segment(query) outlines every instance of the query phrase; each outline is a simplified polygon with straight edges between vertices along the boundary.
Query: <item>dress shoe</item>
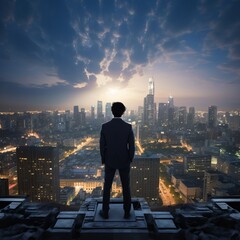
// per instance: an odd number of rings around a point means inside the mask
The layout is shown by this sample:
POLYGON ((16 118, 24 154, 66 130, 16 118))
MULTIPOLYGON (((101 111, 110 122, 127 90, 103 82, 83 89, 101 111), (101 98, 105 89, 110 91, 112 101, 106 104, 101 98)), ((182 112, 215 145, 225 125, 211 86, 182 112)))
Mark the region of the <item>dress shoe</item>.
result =
POLYGON ((131 216, 130 212, 125 212, 124 214, 124 218, 127 219, 129 219, 131 216))
POLYGON ((108 219, 109 217, 108 213, 103 211, 104 210, 100 210, 99 213, 100 216, 105 219, 108 219))

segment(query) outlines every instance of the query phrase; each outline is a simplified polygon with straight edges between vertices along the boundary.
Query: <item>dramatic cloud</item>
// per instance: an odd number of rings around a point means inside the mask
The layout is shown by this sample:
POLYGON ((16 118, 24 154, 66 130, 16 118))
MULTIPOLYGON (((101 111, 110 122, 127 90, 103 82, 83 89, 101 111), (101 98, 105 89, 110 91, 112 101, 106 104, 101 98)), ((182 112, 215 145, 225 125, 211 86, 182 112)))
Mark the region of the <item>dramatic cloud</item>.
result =
POLYGON ((115 85, 121 88, 126 88, 131 80, 142 76, 151 70, 155 72, 167 63, 175 67, 193 71, 197 74, 204 75, 205 80, 212 81, 213 78, 219 78, 219 82, 230 84, 236 84, 240 81, 239 69, 240 47, 240 2, 232 0, 213 1, 201 0, 185 0, 181 1, 155 0, 138 1, 118 0, 113 1, 101 0, 69 0, 1 0, 0 5, 0 84, 1 104, 3 105, 9 101, 7 92, 12 93, 12 88, 16 90, 15 95, 27 95, 37 103, 39 96, 44 95, 50 101, 61 98, 53 96, 61 89, 62 97, 69 95, 71 91, 81 94, 92 91, 107 85, 115 85))

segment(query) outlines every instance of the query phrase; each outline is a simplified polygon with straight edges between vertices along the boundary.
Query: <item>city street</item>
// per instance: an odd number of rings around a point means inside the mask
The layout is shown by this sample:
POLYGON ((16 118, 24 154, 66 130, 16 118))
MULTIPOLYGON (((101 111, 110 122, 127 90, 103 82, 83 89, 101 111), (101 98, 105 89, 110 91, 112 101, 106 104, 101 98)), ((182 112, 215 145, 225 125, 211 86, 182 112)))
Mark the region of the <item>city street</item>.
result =
POLYGON ((160 179, 159 182, 160 195, 162 199, 163 203, 163 205, 174 205, 176 203, 174 198, 171 193, 169 187, 165 184, 164 180, 160 179))
POLYGON ((70 156, 70 155, 74 154, 79 151, 84 147, 91 143, 94 139, 95 138, 89 137, 84 140, 86 141, 84 141, 75 148, 77 149, 75 149, 64 156, 64 158, 60 159, 59 162, 63 162, 61 161, 65 160, 65 158, 70 156))

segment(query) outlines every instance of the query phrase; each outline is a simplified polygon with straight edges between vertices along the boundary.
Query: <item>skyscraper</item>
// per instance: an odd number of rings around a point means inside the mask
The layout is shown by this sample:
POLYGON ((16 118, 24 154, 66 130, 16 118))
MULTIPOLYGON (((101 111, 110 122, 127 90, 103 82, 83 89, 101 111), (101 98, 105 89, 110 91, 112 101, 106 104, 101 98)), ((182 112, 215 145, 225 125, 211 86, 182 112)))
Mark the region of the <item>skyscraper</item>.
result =
POLYGON ((78 106, 74 106, 73 111, 73 115, 74 123, 75 125, 79 125, 80 121, 79 111, 79 107, 78 106))
POLYGON ((105 110, 105 117, 106 121, 109 121, 112 117, 111 107, 111 103, 106 103, 105 110))
POLYGON ((169 128, 173 128, 175 124, 175 111, 174 104, 174 100, 172 96, 169 96, 168 101, 168 126, 169 128))
POLYGON ((20 195, 29 195, 31 201, 47 201, 45 202, 53 201, 57 202, 59 199, 59 156, 57 148, 50 147, 21 146, 23 147, 18 147, 16 151, 17 155, 17 164, 18 186, 18 190, 20 195))
POLYGON ((135 158, 131 165, 131 192, 133 197, 144 197, 148 203, 150 205, 159 204, 160 199, 159 192, 159 172, 160 162, 159 158, 135 158))
POLYGON ((187 122, 187 108, 184 106, 180 107, 179 106, 179 110, 178 113, 179 111, 178 117, 179 123, 178 121, 179 127, 180 127, 182 128, 186 126, 187 122))
POLYGON ((148 94, 153 95, 154 95, 154 89, 155 91, 154 86, 154 82, 152 77, 150 77, 148 83, 148 94))
POLYGON ((165 126, 167 125, 168 113, 168 107, 167 103, 159 103, 158 108, 158 124, 161 126, 165 126))
POLYGON ((150 126, 154 126, 155 124, 156 112, 155 108, 156 108, 154 101, 154 83, 153 78, 149 78, 148 85, 148 93, 146 97, 144 99, 144 106, 143 123, 146 125, 150 126))
POLYGON ((95 107, 93 106, 91 106, 91 120, 94 120, 95 118, 95 107))
POLYGON ((208 127, 211 128, 215 128, 217 125, 217 106, 210 106, 208 109, 208 127))
POLYGON ((81 112, 79 113, 80 119, 80 123, 82 126, 86 125, 86 115, 85 108, 81 108, 81 112))
POLYGON ((194 125, 195 115, 195 108, 193 107, 189 107, 189 112, 187 116, 187 126, 189 129, 193 129, 194 125))
POLYGON ((173 96, 169 96, 168 101, 168 107, 170 108, 174 108, 174 101, 173 96))
POLYGON ((103 105, 102 101, 97 101, 97 119, 102 121, 104 117, 103 112, 103 105))

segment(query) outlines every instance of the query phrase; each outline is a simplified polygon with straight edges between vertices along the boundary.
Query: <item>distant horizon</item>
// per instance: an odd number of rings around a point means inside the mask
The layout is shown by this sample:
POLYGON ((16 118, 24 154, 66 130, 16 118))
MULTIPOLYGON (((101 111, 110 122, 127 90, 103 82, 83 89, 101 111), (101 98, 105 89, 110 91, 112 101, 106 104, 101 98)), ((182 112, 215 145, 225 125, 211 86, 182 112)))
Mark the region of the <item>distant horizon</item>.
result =
MULTIPOLYGON (((68 106, 64 107, 65 106, 40 107, 35 107, 30 108, 28 107, 24 107, 13 109, 0 109, 0 113, 8 113, 15 112, 13 113, 20 112, 31 112, 54 111, 58 111, 63 112, 68 111, 73 112, 73 108, 74 106, 78 106, 80 111, 81 108, 84 108, 85 110, 90 112, 92 106, 96 107, 95 108, 95 112, 97 112, 97 102, 93 104, 88 104, 87 106, 81 105, 76 103, 69 107, 68 106)), ((193 105, 182 105, 174 104, 174 107, 182 107, 182 106, 186 107, 188 111, 190 107, 194 107, 196 112, 208 112, 209 105, 210 106, 217 106, 217 111, 220 112, 225 112, 240 111, 240 107, 238 108, 222 107, 216 104, 210 104, 204 107, 197 107, 193 105)), ((136 112, 138 111, 138 107, 143 107, 143 104, 139 105, 134 108, 130 108, 125 102, 122 103, 124 103, 126 107, 126 111, 130 111, 133 110, 136 112)), ((105 113, 105 104, 108 103, 99 99, 99 101, 103 101, 103 113, 105 113)), ((160 101, 162 102, 157 102, 155 101, 158 112, 158 104, 161 103, 167 103, 167 100, 166 102, 160 101)), ((110 102, 111 104, 114 102, 110 102)))

